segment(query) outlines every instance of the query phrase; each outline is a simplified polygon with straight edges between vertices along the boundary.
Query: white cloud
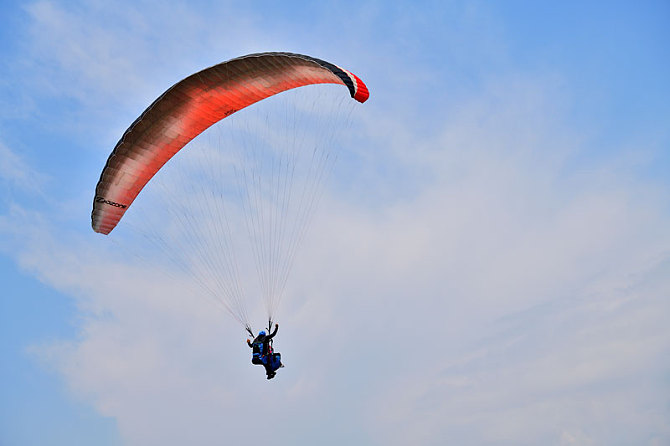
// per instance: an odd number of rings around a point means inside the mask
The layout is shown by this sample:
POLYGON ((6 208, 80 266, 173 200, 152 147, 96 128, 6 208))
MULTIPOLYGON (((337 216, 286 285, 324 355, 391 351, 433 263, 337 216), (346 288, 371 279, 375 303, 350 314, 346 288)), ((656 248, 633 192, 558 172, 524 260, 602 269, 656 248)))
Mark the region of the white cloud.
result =
MULTIPOLYGON (((420 371, 411 379, 403 379, 394 393, 385 397, 384 410, 378 428, 380 433, 388 432, 388 427, 404 422, 404 432, 390 431, 389 438, 405 434, 397 442, 401 444, 416 435, 425 438, 424 444, 439 444, 447 439, 464 444, 522 444, 557 443, 559 437, 581 438, 579 444, 616 442, 625 437, 632 443, 650 433, 660 438, 668 438, 662 399, 657 396, 663 385, 662 376, 670 365, 663 352, 667 349, 670 337, 658 309, 667 307, 667 280, 668 262, 660 265, 646 277, 640 277, 625 290, 610 289, 605 293, 576 298, 566 297, 546 305, 542 305, 485 326, 478 343, 462 345, 463 354, 435 358, 433 369, 420 371), (626 426, 624 430, 615 429, 612 424, 626 426), (474 346, 474 354, 466 351, 474 346)), ((454 341, 442 340, 449 346, 454 341)))
POLYGON ((41 190, 46 180, 45 176, 41 174, 34 169, 19 155, 1 142, 0 143, 0 182, 5 183, 6 186, 24 192, 40 193, 41 190))

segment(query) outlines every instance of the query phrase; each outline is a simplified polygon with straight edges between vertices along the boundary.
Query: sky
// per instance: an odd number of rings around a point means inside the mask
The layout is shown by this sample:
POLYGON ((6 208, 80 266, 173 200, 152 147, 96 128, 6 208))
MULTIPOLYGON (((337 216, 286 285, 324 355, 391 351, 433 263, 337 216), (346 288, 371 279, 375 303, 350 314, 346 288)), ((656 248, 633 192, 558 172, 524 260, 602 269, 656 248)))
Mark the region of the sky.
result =
POLYGON ((666 1, 622 2, 439 1, 279 2, 71 1, 0 2, 0 401, 0 445, 214 445, 271 440, 273 444, 443 445, 447 444, 670 445, 670 86, 670 4, 666 1), (281 326, 275 345, 287 366, 270 382, 251 364, 245 334, 236 321, 186 289, 185 279, 163 275, 159 266, 117 255, 118 246, 90 229, 91 202, 100 171, 121 134, 149 104, 172 84, 196 71, 240 55, 268 50, 309 54, 347 68, 367 82, 371 99, 356 109, 351 146, 337 162, 296 262, 277 319, 281 326))

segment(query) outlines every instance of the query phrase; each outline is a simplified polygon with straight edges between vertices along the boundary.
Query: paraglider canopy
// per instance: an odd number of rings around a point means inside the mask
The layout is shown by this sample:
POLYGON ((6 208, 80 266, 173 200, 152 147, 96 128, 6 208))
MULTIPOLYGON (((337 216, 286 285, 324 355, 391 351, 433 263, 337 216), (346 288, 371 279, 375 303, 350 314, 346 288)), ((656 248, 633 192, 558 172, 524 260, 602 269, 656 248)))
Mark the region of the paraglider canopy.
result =
POLYGON ((211 67, 189 76, 171 87, 149 106, 126 131, 111 154, 97 184, 92 213, 92 228, 97 232, 109 235, 142 189, 163 165, 190 141, 216 122, 250 105, 280 92, 306 85, 324 83, 342 84, 347 87, 352 98, 363 103, 370 97, 367 87, 357 76, 328 62, 308 56, 289 53, 260 53, 240 57, 211 67))

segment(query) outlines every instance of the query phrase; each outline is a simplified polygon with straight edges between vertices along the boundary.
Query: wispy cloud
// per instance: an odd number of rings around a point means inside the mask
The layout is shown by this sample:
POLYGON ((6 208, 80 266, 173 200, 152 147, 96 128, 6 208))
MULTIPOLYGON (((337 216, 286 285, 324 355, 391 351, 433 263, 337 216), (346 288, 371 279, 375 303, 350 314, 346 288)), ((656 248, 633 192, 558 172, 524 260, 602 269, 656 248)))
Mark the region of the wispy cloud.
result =
POLYGON ((8 192, 11 189, 22 192, 37 194, 41 193, 43 187, 47 179, 47 177, 31 167, 29 163, 21 156, 0 141, 0 183, 6 187, 8 192))
POLYGON ((534 444, 547 442, 565 444, 595 444, 627 438, 631 443, 648 435, 652 441, 663 442, 669 434, 663 415, 663 400, 657 393, 663 386, 662 376, 670 365, 664 355, 670 339, 658 309, 666 306, 668 266, 667 260, 635 280, 625 289, 608 289, 594 295, 568 296, 505 318, 483 328, 479 342, 464 345, 461 355, 435 356, 434 369, 424 371, 398 385, 392 397, 387 395, 379 426, 380 435, 386 431, 385 426, 405 422, 403 432, 395 432, 389 437, 406 434, 396 444, 415 438, 424 438, 423 444, 436 444, 447 439, 461 443, 534 444), (612 423, 626 425, 626 430, 612 429, 612 423))

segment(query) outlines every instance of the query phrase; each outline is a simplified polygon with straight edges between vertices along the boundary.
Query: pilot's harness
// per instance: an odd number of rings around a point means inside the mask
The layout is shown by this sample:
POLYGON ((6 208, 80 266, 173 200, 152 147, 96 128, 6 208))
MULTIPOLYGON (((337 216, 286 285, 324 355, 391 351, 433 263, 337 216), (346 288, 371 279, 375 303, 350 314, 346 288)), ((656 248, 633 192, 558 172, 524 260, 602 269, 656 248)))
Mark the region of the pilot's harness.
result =
MULTIPOLYGON (((273 353, 273 338, 270 338, 267 343, 268 347, 267 352, 262 348, 263 343, 261 343, 261 348, 258 349, 263 353, 253 353, 254 357, 259 359, 260 362, 262 357, 271 357, 273 353)), ((247 325, 245 328, 250 335, 254 338, 253 330, 247 325)), ((272 321, 270 318, 268 325, 268 336, 271 331, 272 325, 272 321)))

